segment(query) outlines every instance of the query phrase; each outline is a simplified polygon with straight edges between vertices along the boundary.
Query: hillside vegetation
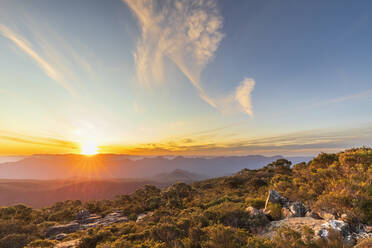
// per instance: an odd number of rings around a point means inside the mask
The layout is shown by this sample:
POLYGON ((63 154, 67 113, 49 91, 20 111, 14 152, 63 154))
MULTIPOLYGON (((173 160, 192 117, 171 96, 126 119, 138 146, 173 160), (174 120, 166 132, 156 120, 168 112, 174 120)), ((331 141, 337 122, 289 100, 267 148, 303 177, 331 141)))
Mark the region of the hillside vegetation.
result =
MULTIPOLYGON (((292 201, 300 201, 315 211, 331 213, 336 218, 347 215, 349 225, 372 225, 372 148, 358 148, 335 154, 320 154, 308 163, 302 163, 292 166, 290 162, 284 159, 280 159, 260 169, 254 170, 245 169, 231 176, 206 180, 191 184, 177 183, 163 190, 148 185, 132 194, 119 196, 114 200, 90 201, 91 202, 71 201, 59 202, 50 207, 37 210, 21 205, 0 208, 0 247, 52 247, 60 241, 46 239, 46 232, 49 226, 71 222, 80 210, 84 209, 99 216, 104 216, 116 210, 128 217, 129 221, 75 232, 64 237, 63 242, 70 240, 80 240, 77 244, 80 248, 91 247, 144 247, 223 247, 227 248, 234 247, 346 247, 339 234, 331 235, 326 239, 314 239, 314 232, 306 227, 301 232, 285 227, 280 228, 272 238, 262 235, 271 221, 283 218, 280 208, 274 204, 270 206, 270 218, 260 214, 256 215, 245 209, 250 206, 259 209, 264 208, 268 191, 274 189, 292 201), (136 222, 137 217, 144 213, 149 213, 143 218, 136 222)), ((364 240, 365 246, 359 247, 369 247, 371 240, 364 240)))

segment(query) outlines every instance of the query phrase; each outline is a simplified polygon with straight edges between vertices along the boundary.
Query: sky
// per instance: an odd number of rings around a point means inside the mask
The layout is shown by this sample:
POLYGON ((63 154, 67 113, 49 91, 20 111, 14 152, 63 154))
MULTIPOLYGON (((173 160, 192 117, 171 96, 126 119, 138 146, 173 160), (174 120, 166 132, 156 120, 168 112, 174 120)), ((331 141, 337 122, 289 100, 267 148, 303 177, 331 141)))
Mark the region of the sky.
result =
POLYGON ((0 155, 14 155, 80 153, 83 147, 96 146, 100 153, 120 153, 142 155, 244 155, 251 154, 314 155, 320 152, 335 152, 346 148, 372 145, 372 87, 370 63, 372 56, 371 1, 276 1, 244 0, 240 1, 194 0, 91 0, 59 1, 37 0, 0 0, 0 155))

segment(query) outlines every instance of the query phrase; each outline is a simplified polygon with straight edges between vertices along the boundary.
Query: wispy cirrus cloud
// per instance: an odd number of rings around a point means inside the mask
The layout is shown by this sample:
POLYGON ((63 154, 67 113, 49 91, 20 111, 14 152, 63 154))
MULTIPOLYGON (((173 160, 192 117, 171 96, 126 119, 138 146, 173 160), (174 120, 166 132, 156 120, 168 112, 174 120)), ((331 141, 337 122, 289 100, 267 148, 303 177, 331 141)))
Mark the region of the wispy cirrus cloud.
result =
POLYGON ((7 26, 0 24, 0 34, 7 38, 11 41, 19 48, 32 58, 44 72, 46 75, 58 83, 70 93, 70 94, 74 95, 75 93, 71 85, 64 79, 62 74, 49 62, 38 53, 34 50, 30 42, 24 37, 20 34, 15 32, 7 26))
POLYGON ((35 145, 51 147, 55 147, 63 149, 69 149, 74 150, 78 149, 78 144, 75 142, 70 141, 51 137, 33 136, 25 134, 7 131, 1 131, 0 129, 0 141, 3 140, 22 144, 31 145, 35 145))
POLYGON ((77 96, 84 82, 83 78, 97 78, 90 62, 76 50, 78 49, 72 45, 77 43, 70 40, 66 40, 66 36, 62 35, 60 30, 57 30, 48 24, 48 21, 39 16, 33 16, 16 3, 9 2, 7 8, 0 9, 0 37, 2 36, 9 40, 13 45, 29 57, 42 71, 45 75, 57 83, 67 91, 71 96, 77 96))
POLYGON ((164 1, 150 0, 123 0, 135 14, 141 26, 142 35, 137 44, 137 49, 134 54, 137 76, 141 83, 148 84, 164 80, 164 59, 168 58, 173 61, 198 91, 201 98, 212 106, 216 107, 215 101, 207 95, 200 82, 200 75, 205 66, 212 60, 217 49, 224 35, 221 31, 223 20, 219 13, 215 0, 209 0, 202 1, 198 0, 180 0, 176 1, 168 0, 164 1))
POLYGON ((175 1, 167 0, 163 1, 153 0, 121 0, 128 5, 138 19, 141 29, 141 37, 138 41, 136 50, 134 56, 137 78, 142 84, 149 85, 159 82, 164 81, 165 58, 170 59, 190 81, 197 90, 201 98, 210 105, 223 112, 235 112, 239 110, 253 116, 251 96, 255 83, 253 79, 245 78, 232 93, 222 97, 211 97, 204 89, 201 83, 200 78, 201 73, 208 63, 213 59, 221 41, 225 35, 222 32, 223 19, 220 14, 215 0, 179 0, 175 1))

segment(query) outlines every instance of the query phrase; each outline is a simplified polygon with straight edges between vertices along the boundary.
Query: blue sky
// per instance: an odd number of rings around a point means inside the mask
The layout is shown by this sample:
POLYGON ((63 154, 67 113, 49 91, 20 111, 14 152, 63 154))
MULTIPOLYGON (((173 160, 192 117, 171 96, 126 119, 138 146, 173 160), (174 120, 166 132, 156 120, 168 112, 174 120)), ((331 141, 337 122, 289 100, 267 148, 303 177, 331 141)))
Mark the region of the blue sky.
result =
POLYGON ((321 151, 336 151, 347 147, 371 144, 372 118, 370 114, 372 105, 372 88, 370 67, 372 33, 370 29, 372 22, 370 12, 372 5, 369 1, 197 1, 133 1, 129 0, 87 1, 9 1, 3 0, 0 9, 0 94, 0 148, 3 155, 19 154, 76 152, 80 143, 95 142, 102 152, 146 154, 195 154, 216 155, 269 154, 315 154, 321 151))

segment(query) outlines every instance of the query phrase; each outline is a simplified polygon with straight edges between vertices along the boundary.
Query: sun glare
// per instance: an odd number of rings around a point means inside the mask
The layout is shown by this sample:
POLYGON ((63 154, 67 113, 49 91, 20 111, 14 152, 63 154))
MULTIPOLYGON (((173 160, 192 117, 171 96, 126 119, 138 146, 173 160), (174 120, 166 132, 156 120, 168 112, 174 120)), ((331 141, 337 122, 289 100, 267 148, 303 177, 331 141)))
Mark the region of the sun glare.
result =
POLYGON ((98 148, 96 144, 92 143, 83 143, 81 146, 81 153, 82 155, 86 155, 89 156, 94 155, 98 153, 98 148))

